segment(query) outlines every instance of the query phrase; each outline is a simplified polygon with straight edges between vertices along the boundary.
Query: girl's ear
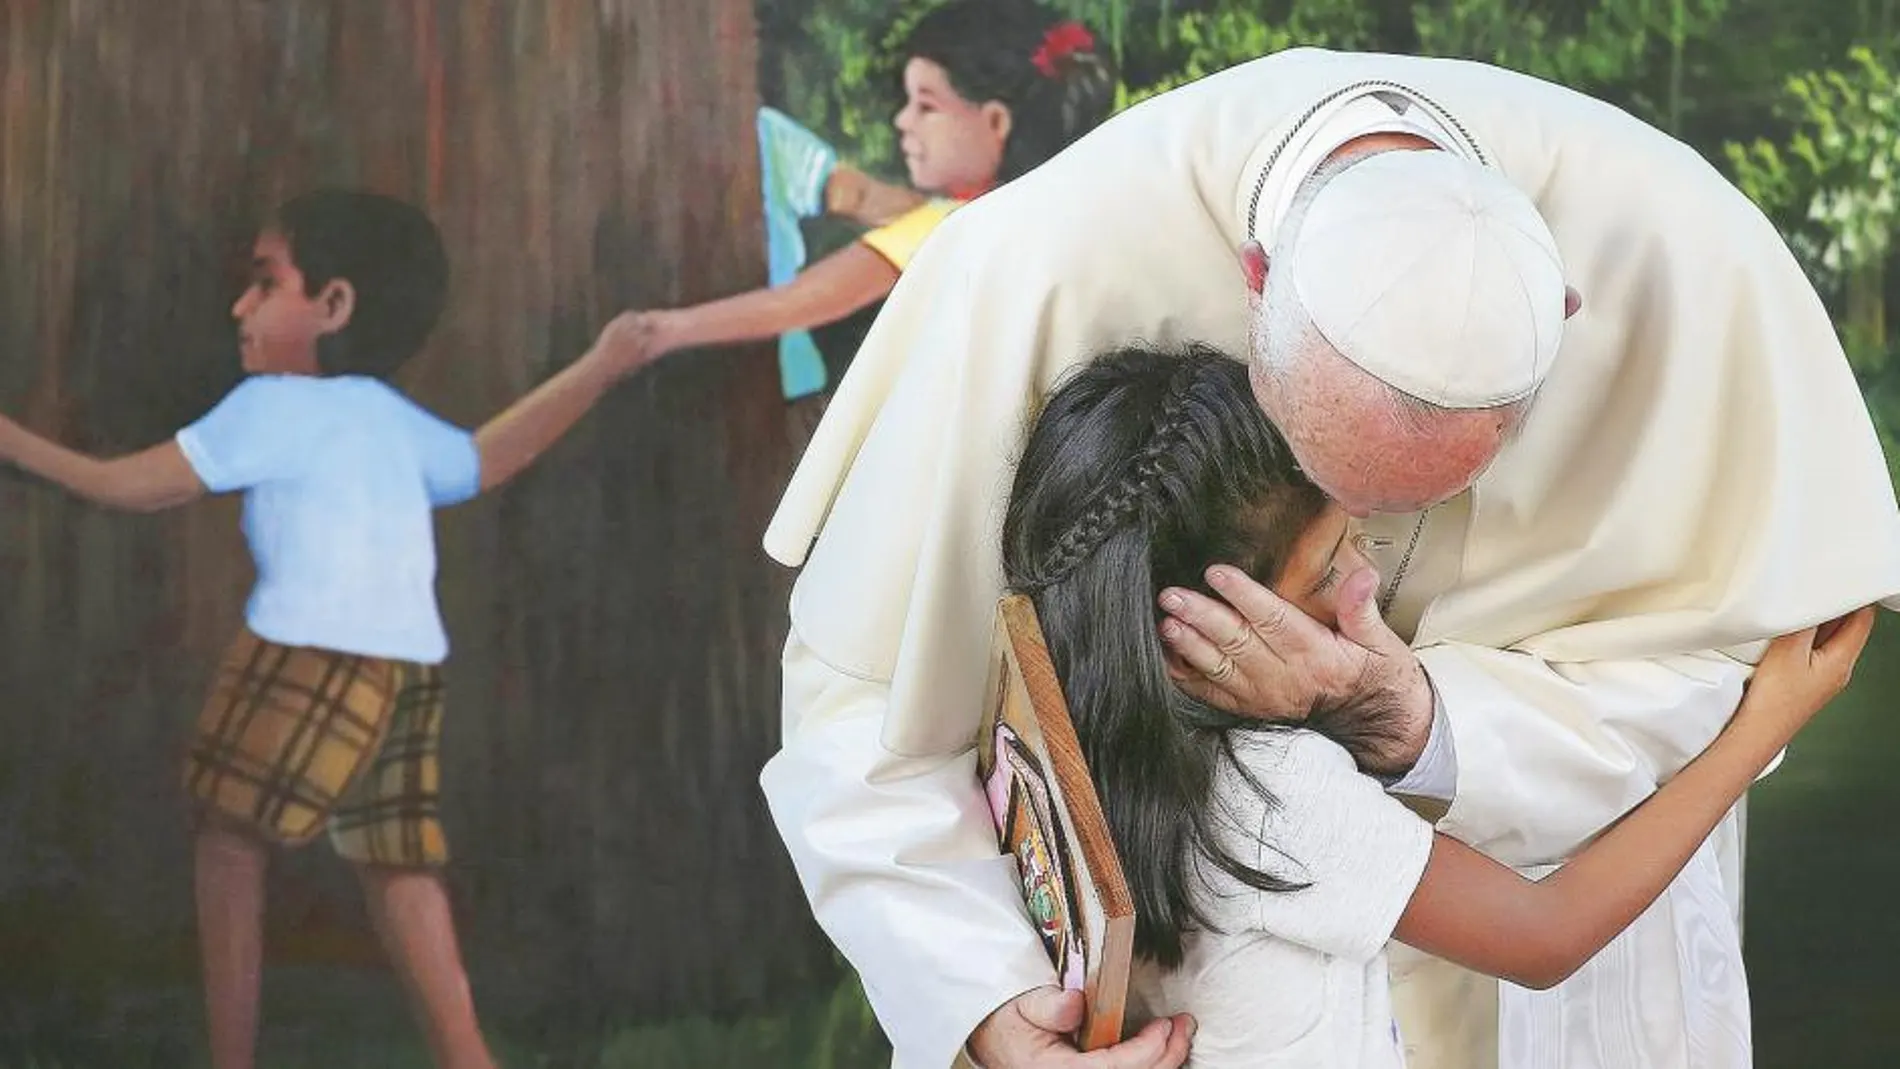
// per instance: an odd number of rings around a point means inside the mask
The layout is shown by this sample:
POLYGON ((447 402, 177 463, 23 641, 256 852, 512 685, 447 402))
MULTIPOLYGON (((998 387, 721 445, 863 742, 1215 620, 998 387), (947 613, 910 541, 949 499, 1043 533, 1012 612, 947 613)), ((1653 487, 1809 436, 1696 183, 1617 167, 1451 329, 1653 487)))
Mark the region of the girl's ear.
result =
POLYGON ((316 297, 321 310, 321 334, 337 334, 348 326, 354 312, 355 295, 353 286, 347 279, 337 278, 326 284, 316 297))
POLYGON ((1013 127, 1013 116, 1009 107, 1002 102, 991 100, 980 105, 979 111, 988 131, 994 138, 999 150, 1006 144, 1013 127))

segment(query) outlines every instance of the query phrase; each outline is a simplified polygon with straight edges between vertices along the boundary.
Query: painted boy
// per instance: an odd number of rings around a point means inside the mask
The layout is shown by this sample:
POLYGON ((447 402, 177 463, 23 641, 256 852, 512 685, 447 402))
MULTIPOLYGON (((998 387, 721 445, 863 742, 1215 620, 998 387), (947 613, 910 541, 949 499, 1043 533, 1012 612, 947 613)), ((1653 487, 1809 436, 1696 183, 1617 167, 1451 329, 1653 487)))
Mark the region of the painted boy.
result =
POLYGON ((321 189, 284 204, 254 242, 251 283, 234 306, 246 379, 210 411, 164 444, 109 461, 72 452, 0 416, 0 458, 101 505, 143 512, 181 505, 208 493, 244 493, 243 528, 258 572, 241 631, 220 664, 199 720, 183 779, 196 812, 196 894, 214 1068, 242 1069, 253 1064, 261 967, 264 878, 270 846, 298 846, 327 831, 334 849, 357 869, 374 923, 420 1019, 438 1066, 485 1069, 493 1064, 478 1025, 440 871, 449 856, 439 814, 439 745, 447 639, 435 597, 433 510, 468 500, 513 478, 574 424, 612 384, 642 363, 640 346, 616 342, 627 333, 625 317, 609 325, 590 352, 471 434, 418 407, 385 381, 421 347, 444 307, 449 267, 438 231, 423 213, 399 200, 364 192, 321 189))

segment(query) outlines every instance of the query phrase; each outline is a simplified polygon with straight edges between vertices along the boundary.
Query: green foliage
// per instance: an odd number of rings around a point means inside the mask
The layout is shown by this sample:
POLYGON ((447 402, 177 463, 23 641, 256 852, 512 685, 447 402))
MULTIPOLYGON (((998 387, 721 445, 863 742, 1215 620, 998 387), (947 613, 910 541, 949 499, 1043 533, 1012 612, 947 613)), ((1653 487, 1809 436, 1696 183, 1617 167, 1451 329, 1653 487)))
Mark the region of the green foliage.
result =
POLYGON ((1218 0, 1206 9, 1185 12, 1156 27, 1156 43, 1172 54, 1172 70, 1135 88, 1125 80, 1119 88, 1118 104, 1124 107, 1243 62, 1294 47, 1364 48, 1374 44, 1372 10, 1367 4, 1353 0, 1308 0, 1292 3, 1283 19, 1271 20, 1262 12, 1262 5, 1248 0, 1218 0))
POLYGON ((1900 84, 1885 63, 1864 47, 1851 50, 1847 69, 1804 72, 1786 82, 1798 125, 1784 148, 1762 138, 1746 146, 1731 143, 1725 148, 1740 187, 1772 214, 1784 217, 1797 208, 1812 226, 1803 245, 1809 256, 1808 267, 1824 281, 1838 286, 1853 271, 1884 262, 1890 256, 1892 231, 1900 204, 1900 84))
POLYGON ((1900 487, 1900 372, 1896 372, 1896 362, 1891 362, 1875 380, 1863 385, 1889 468, 1896 484, 1900 487))
POLYGON ((759 4, 765 40, 761 60, 762 85, 767 99, 799 119, 839 147, 842 156, 864 168, 889 174, 895 158, 895 136, 890 122, 898 101, 890 83, 897 77, 897 65, 887 53, 886 40, 894 37, 889 0, 831 0, 799 5, 766 1, 759 4))
POLYGON ((1844 345, 1860 379, 1892 467, 1900 480, 1900 362, 1892 359, 1893 342, 1886 329, 1887 267, 1893 256, 1892 230, 1900 217, 1900 82, 1889 65, 1869 48, 1851 48, 1844 68, 1803 72, 1787 79, 1785 104, 1794 126, 1784 145, 1760 137, 1747 144, 1729 143, 1724 150, 1741 188, 1779 222, 1793 249, 1836 308, 1844 345))
POLYGON ((1682 82, 1688 44, 1709 34, 1727 15, 1731 0, 1599 0, 1592 4, 1532 5, 1519 0, 1440 0, 1436 3, 1416 3, 1413 10, 1420 51, 1430 54, 1480 59, 1589 92, 1625 100, 1636 112, 1669 130, 1680 129, 1683 105, 1682 82))

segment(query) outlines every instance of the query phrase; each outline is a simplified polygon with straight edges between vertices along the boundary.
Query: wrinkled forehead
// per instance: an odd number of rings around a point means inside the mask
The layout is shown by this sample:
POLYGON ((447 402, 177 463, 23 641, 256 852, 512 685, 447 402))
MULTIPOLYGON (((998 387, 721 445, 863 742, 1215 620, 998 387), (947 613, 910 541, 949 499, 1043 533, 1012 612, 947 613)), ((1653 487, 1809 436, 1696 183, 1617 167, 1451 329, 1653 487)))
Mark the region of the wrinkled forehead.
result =
POLYGON ((1514 424, 1510 406, 1480 411, 1435 409, 1404 398, 1338 357, 1321 354, 1285 376, 1264 376, 1255 390, 1264 408, 1283 434, 1307 477, 1356 516, 1374 512, 1409 512, 1442 501, 1465 490, 1501 451, 1514 424))

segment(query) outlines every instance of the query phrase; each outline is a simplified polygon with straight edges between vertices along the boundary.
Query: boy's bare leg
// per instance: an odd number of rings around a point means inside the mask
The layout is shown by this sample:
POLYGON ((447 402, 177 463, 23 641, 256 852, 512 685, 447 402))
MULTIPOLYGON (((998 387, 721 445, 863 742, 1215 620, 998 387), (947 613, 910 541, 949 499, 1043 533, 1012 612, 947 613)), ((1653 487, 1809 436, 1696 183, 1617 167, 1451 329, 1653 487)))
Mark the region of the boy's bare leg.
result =
POLYGON ((252 1069, 257 1034, 263 939, 264 883, 269 847, 258 838, 207 820, 197 833, 195 847, 195 886, 212 1069, 252 1069))
POLYGON ((377 931, 424 1026, 435 1064, 442 1069, 493 1069, 494 1064, 478 1026, 467 976, 459 951, 446 890, 439 874, 434 871, 358 864, 357 868, 377 931))

